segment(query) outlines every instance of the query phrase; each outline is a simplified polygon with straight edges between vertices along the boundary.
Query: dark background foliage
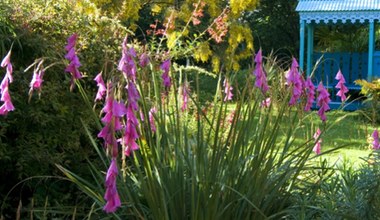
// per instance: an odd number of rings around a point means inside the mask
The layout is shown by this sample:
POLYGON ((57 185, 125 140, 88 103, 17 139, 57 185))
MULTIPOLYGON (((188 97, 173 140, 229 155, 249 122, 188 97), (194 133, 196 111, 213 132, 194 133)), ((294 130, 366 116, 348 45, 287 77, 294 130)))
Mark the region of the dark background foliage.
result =
POLYGON ((277 57, 281 60, 284 58, 288 58, 292 56, 298 57, 299 49, 299 17, 295 9, 298 2, 297 0, 262 0, 256 10, 247 14, 245 18, 249 24, 253 32, 254 38, 255 50, 262 48, 264 54, 269 54, 272 50, 277 57))

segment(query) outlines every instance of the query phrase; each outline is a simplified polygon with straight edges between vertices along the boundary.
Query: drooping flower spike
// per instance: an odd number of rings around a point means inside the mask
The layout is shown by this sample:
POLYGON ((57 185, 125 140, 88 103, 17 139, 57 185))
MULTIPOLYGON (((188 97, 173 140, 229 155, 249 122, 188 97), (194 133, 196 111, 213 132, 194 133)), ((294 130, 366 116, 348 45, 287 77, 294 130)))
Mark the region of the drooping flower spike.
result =
MULTIPOLYGON (((116 137, 116 132, 122 130, 124 127, 121 122, 121 120, 124 116, 129 114, 130 109, 127 109, 123 101, 118 101, 114 99, 111 83, 109 83, 106 90, 106 94, 107 94, 104 108, 101 110, 104 115, 101 120, 104 124, 103 129, 99 132, 98 137, 103 138, 105 145, 106 149, 110 152, 112 159, 110 166, 108 170, 105 182, 106 190, 104 197, 106 203, 103 210, 108 213, 115 212, 121 205, 120 199, 117 191, 116 182, 116 178, 118 174, 118 170, 116 162, 116 159, 118 155, 118 141, 116 137)), ((129 129, 128 124, 126 129, 129 129)), ((100 81, 99 78, 98 76, 98 81, 100 81)))
POLYGON ((126 87, 125 87, 127 91, 128 97, 128 105, 131 106, 134 111, 137 111, 138 109, 138 101, 140 98, 140 96, 135 84, 133 81, 129 81, 126 87))
POLYGON ((0 106, 0 115, 6 115, 9 111, 13 111, 15 109, 11 101, 11 98, 9 94, 8 87, 2 92, 1 97, 1 99, 0 100, 4 102, 2 106, 0 106))
POLYGON ((122 138, 118 140, 122 143, 125 148, 124 153, 127 156, 131 156, 132 152, 138 150, 139 150, 139 146, 136 142, 139 137, 139 135, 137 131, 138 123, 137 119, 131 106, 127 106, 127 112, 126 117, 127 119, 125 127, 125 131, 122 138))
POLYGON ((341 97, 341 101, 343 102, 347 99, 346 94, 349 91, 345 85, 346 82, 344 77, 340 70, 339 70, 335 78, 337 81, 338 79, 338 84, 334 87, 340 90, 337 92, 337 96, 341 97))
POLYGON ((122 57, 119 63, 118 68, 123 74, 127 82, 126 83, 127 97, 128 97, 125 116, 126 118, 125 126, 123 136, 118 140, 124 147, 124 153, 126 156, 130 156, 132 152, 140 148, 136 142, 139 137, 137 130, 139 123, 136 116, 136 112, 139 110, 138 101, 140 98, 140 96, 135 83, 136 79, 137 67, 134 58, 136 58, 136 53, 133 47, 129 48, 127 44, 127 37, 123 40, 122 49, 122 57))
POLYGON ((95 101, 100 100, 102 100, 106 93, 106 87, 104 81, 102 77, 102 72, 101 72, 94 78, 94 81, 98 82, 97 83, 98 89, 95 99, 95 101))
POLYGON ((145 52, 144 52, 140 55, 139 59, 139 63, 142 68, 146 67, 150 62, 148 54, 145 52))
POLYGON ((69 65, 66 67, 65 72, 67 72, 71 74, 71 84, 70 88, 71 90, 74 88, 75 84, 75 80, 82 78, 82 75, 78 68, 82 65, 81 64, 75 50, 76 41, 78 36, 76 35, 78 34, 72 34, 67 40, 68 44, 65 47, 66 52, 67 50, 67 55, 66 53, 65 58, 69 61, 69 65))
POLYGON ((292 88, 292 95, 290 100, 289 103, 290 106, 296 105, 298 101, 302 94, 303 85, 302 81, 302 77, 299 72, 298 69, 299 66, 298 63, 294 57, 292 60, 292 63, 291 68, 289 71, 286 77, 288 86, 292 88))
POLYGON ((320 107, 318 111, 318 114, 323 122, 326 121, 326 117, 325 112, 329 110, 330 109, 329 105, 330 99, 330 95, 326 89, 323 85, 321 81, 317 89, 317 90, 319 94, 317 100, 317 106, 320 107))
POLYGON ((1 96, 0 101, 4 102, 0 107, 0 115, 7 115, 9 111, 13 111, 15 109, 11 100, 11 98, 9 92, 9 84, 13 82, 13 78, 12 73, 13 73, 13 69, 12 65, 10 61, 11 54, 10 50, 6 56, 5 56, 0 65, 1 67, 6 68, 6 73, 0 85, 0 94, 1 96))
POLYGON ((189 82, 184 82, 182 86, 181 87, 182 103, 181 110, 184 111, 187 109, 188 105, 187 106, 188 102, 188 98, 190 90, 188 83, 189 82))
POLYGON ((126 36, 122 44, 122 57, 119 62, 118 66, 118 70, 122 72, 126 80, 129 81, 127 80, 135 81, 136 77, 137 69, 136 62, 135 64, 134 58, 136 57, 136 53, 133 47, 129 48, 127 44, 127 38, 126 36))
POLYGON ((224 101, 225 102, 229 100, 232 100, 233 95, 232 92, 233 88, 230 84, 227 78, 226 78, 223 83, 225 96, 224 101))
POLYGON ((304 110, 305 112, 310 111, 314 101, 315 97, 315 87, 312 82, 310 77, 308 77, 305 82, 305 89, 307 100, 306 99, 306 104, 304 110))
POLYGON ((117 208, 121 206, 121 203, 119 195, 117 189, 116 182, 118 174, 118 170, 116 160, 116 158, 112 158, 110 166, 107 172, 106 178, 105 182, 106 190, 104 197, 105 201, 106 199, 106 204, 103 209, 105 212, 110 213, 114 212, 118 209, 117 208))
POLYGON ((116 136, 116 132, 121 130, 123 128, 121 124, 121 118, 128 112, 122 101, 119 102, 115 100, 112 93, 112 89, 109 84, 107 90, 107 95, 104 108, 101 110, 104 115, 101 120, 104 124, 103 129, 99 132, 98 137, 104 139, 104 145, 109 152, 111 152, 112 157, 117 157, 118 153, 118 146, 116 136))
POLYGON ((265 72, 264 71, 262 64, 262 50, 260 49, 256 55, 255 58, 255 63, 256 63, 254 72, 253 73, 255 76, 256 77, 255 82, 255 86, 261 90, 264 95, 268 90, 269 89, 265 72))
POLYGON ((35 89, 41 90, 41 87, 43 82, 44 70, 42 69, 39 70, 34 72, 33 75, 32 79, 30 83, 30 87, 29 94, 32 94, 33 90, 37 90, 35 89))
POLYGON ((154 119, 154 115, 158 112, 157 111, 156 107, 152 107, 149 112, 149 119, 150 127, 152 131, 152 132, 156 132, 156 128, 154 119))
POLYGON ((372 134, 373 141, 372 143, 372 147, 375 151, 376 150, 380 149, 379 136, 378 130, 376 128, 372 134))
POLYGON ((163 72, 161 76, 163 80, 163 83, 166 88, 169 88, 171 85, 171 79, 169 75, 169 74, 171 63, 170 59, 165 60, 161 65, 160 68, 163 72))
POLYGON ((5 57, 3 59, 0 65, 0 66, 4 68, 5 67, 10 64, 11 64, 10 59, 11 55, 11 51, 9 51, 5 57))

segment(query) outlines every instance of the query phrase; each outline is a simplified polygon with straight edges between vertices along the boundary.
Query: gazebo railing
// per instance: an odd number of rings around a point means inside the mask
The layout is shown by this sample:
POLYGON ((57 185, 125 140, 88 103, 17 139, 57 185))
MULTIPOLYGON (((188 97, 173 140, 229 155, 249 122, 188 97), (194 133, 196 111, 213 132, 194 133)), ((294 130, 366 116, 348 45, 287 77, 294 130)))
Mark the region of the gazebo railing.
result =
MULTIPOLYGON (((316 86, 322 81, 324 85, 328 88, 332 102, 330 104, 330 108, 339 108, 341 104, 340 97, 336 96, 337 89, 335 87, 338 82, 335 77, 339 69, 340 69, 346 80, 346 87, 353 93, 359 94, 361 87, 355 84, 355 80, 360 79, 368 79, 368 53, 344 52, 326 53, 317 52, 313 54, 313 62, 316 66, 312 74, 312 80, 316 86)), ((375 51, 373 58, 373 75, 372 79, 380 78, 380 51, 375 51)), ((361 104, 360 102, 354 102, 344 108, 347 110, 357 110, 361 104)))
POLYGON ((313 81, 317 84, 321 81, 329 88, 333 88, 337 84, 338 80, 335 80, 335 76, 340 69, 346 80, 346 86, 351 90, 360 90, 360 86, 356 85, 354 80, 361 79, 367 79, 368 67, 368 53, 351 53, 342 52, 338 53, 314 53, 314 63, 317 63, 316 70, 312 73, 313 81))

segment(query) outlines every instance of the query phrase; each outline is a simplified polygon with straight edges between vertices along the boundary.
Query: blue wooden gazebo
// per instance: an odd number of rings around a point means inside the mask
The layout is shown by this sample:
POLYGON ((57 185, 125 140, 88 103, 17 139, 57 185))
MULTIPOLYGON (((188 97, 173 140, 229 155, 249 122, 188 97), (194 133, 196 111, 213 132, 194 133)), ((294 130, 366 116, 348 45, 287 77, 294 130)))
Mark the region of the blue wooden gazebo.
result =
POLYGON ((299 58, 300 68, 303 72, 305 63, 305 35, 307 36, 306 67, 307 76, 311 74, 313 63, 316 57, 320 57, 320 54, 315 57, 313 48, 314 38, 314 30, 316 25, 323 24, 334 24, 339 23, 344 24, 349 23, 360 23, 364 25, 369 25, 369 42, 368 53, 362 54, 353 54, 349 55, 337 54, 330 54, 326 56, 338 59, 342 62, 334 62, 338 66, 334 69, 341 67, 343 73, 353 80, 355 80, 351 73, 346 72, 353 69, 346 65, 355 65, 356 60, 361 60, 363 64, 358 64, 358 68, 354 67, 354 72, 360 72, 361 77, 371 81, 375 77, 380 77, 380 52, 375 52, 375 23, 380 21, 380 0, 299 0, 296 10, 300 16, 300 51, 299 58))

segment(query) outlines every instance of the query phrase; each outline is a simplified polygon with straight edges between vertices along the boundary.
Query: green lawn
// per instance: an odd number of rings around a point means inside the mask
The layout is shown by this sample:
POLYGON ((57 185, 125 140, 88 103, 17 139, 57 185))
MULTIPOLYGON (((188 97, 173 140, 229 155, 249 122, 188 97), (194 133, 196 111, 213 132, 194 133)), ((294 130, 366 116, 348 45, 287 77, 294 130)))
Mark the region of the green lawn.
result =
MULTIPOLYGON (((361 158, 368 156, 371 153, 370 144, 367 140, 371 135, 374 129, 374 128, 366 118, 359 112, 331 111, 327 113, 327 124, 336 123, 331 127, 321 136, 322 140, 322 152, 328 150, 338 147, 344 146, 343 147, 334 152, 321 156, 326 159, 331 163, 339 163, 346 159, 357 165, 363 161, 361 158)), ((311 124, 314 128, 323 126, 316 112, 314 112, 308 119, 307 124, 311 124)), ((298 135, 305 136, 305 132, 300 131, 298 135)))
MULTIPOLYGON (((339 163, 347 160, 353 164, 358 165, 363 162, 363 158, 367 157, 372 152, 370 144, 367 140, 371 135, 375 128, 371 124, 368 119, 364 117, 360 111, 352 112, 338 110, 334 110, 327 113, 327 119, 326 124, 331 127, 321 136, 322 140, 322 152, 336 148, 341 147, 341 148, 333 152, 320 156, 324 159, 328 160, 330 164, 339 163)), ((322 129, 323 125, 316 111, 312 111, 302 122, 305 126, 297 131, 295 140, 296 146, 300 145, 305 142, 308 138, 314 134, 315 130, 319 127, 322 129), (313 129, 309 130, 311 126, 313 129)), ((234 104, 229 104, 228 111, 232 110, 237 106, 234 104)), ((284 124, 284 137, 287 129, 286 124, 284 124)))

